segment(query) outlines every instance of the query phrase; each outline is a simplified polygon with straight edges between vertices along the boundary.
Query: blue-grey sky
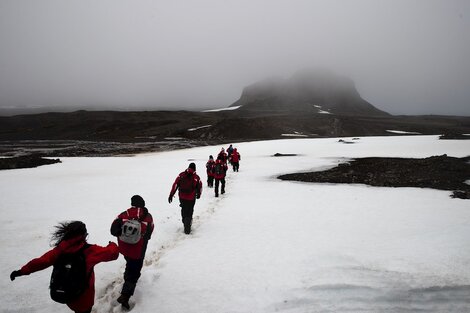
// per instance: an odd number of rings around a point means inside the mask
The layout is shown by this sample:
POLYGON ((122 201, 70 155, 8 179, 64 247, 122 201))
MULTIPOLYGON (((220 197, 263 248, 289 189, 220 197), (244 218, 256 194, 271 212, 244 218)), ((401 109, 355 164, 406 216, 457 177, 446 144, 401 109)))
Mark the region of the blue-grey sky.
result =
POLYGON ((352 78, 362 96, 377 107, 393 114, 431 114, 470 115, 470 0, 186 0, 0 0, 0 108, 35 107, 141 109, 215 108, 228 106, 239 98, 244 86, 271 76, 289 77, 299 69, 316 67, 329 68, 339 74, 352 78))

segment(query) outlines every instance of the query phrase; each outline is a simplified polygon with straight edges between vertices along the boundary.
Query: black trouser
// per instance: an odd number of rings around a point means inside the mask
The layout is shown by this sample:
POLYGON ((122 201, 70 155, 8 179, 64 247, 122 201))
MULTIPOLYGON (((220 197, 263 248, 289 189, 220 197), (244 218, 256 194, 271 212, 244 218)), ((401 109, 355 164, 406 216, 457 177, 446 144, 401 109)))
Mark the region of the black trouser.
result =
POLYGON ((124 274, 124 283, 122 289, 121 294, 131 296, 133 295, 136 287, 137 282, 141 275, 141 270, 143 266, 144 258, 140 259, 133 259, 125 257, 126 262, 126 266, 124 274))
POLYGON ((126 264, 124 275, 124 282, 121 294, 128 295, 129 297, 133 295, 136 287, 137 282, 141 275, 141 270, 143 266, 146 251, 148 243, 148 239, 144 238, 144 242, 143 244, 141 258, 139 259, 133 259, 125 256, 126 264))
POLYGON ((239 162, 232 162, 233 170, 234 172, 238 172, 239 166, 239 162))
POLYGON ((190 226, 192 222, 192 218, 194 210, 194 207, 196 200, 188 200, 180 199, 180 203, 181 211, 182 221, 185 226, 186 227, 190 226))
POLYGON ((213 187, 214 179, 214 177, 212 176, 208 176, 207 180, 208 186, 209 187, 213 187))
POLYGON ((225 193, 225 177, 224 177, 220 179, 217 179, 216 177, 215 182, 215 195, 218 196, 219 186, 219 181, 221 184, 221 192, 222 194, 225 193))

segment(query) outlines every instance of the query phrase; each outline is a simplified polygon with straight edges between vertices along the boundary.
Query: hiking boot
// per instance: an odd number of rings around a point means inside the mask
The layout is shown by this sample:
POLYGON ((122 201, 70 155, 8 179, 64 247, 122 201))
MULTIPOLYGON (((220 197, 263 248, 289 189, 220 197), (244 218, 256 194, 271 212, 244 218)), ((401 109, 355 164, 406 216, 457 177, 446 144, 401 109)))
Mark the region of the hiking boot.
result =
POLYGON ((224 194, 225 192, 225 190, 223 190, 222 189, 221 194, 224 194))
POLYGON ((119 303, 123 306, 122 307, 128 310, 130 309, 129 301, 130 297, 129 295, 122 294, 118 297, 117 302, 119 303))

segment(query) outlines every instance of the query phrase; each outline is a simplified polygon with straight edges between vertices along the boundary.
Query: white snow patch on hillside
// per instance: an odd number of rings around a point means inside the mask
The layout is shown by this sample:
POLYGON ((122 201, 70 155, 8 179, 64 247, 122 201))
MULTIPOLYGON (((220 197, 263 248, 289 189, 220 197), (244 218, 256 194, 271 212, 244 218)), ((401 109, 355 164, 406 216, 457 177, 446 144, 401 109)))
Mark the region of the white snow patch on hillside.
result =
POLYGON ((195 127, 197 128, 191 128, 187 130, 190 131, 190 132, 205 128, 211 127, 213 125, 203 125, 205 126, 195 127))
POLYGON ((324 110, 322 110, 322 106, 320 105, 313 105, 314 107, 318 109, 318 112, 316 113, 323 114, 332 114, 331 112, 324 110))
POLYGON ((235 110, 241 107, 242 106, 235 106, 233 107, 223 108, 217 109, 205 110, 201 112, 213 112, 228 111, 235 110))
POLYGON ((396 130, 385 130, 388 132, 398 134, 422 134, 418 132, 411 132, 396 130))
POLYGON ((307 135, 296 133, 292 133, 294 134, 281 134, 281 136, 288 137, 308 137, 307 135))

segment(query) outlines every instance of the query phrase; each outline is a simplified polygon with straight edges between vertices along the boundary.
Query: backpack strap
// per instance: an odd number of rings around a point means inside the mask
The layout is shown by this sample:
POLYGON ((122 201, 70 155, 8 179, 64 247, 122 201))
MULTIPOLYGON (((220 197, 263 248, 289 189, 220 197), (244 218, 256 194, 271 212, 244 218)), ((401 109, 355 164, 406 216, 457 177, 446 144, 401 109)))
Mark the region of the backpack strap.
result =
MULTIPOLYGON (((91 246, 92 245, 86 242, 85 243, 82 248, 80 248, 78 252, 83 253, 85 253, 83 252, 91 246)), ((87 271, 87 280, 89 283, 89 281, 91 277, 93 272, 93 268, 92 267, 88 273, 87 271)), ((86 256, 84 254, 85 260, 85 264, 87 264, 86 256)), ((87 287, 88 289, 88 285, 87 283, 87 287)))

